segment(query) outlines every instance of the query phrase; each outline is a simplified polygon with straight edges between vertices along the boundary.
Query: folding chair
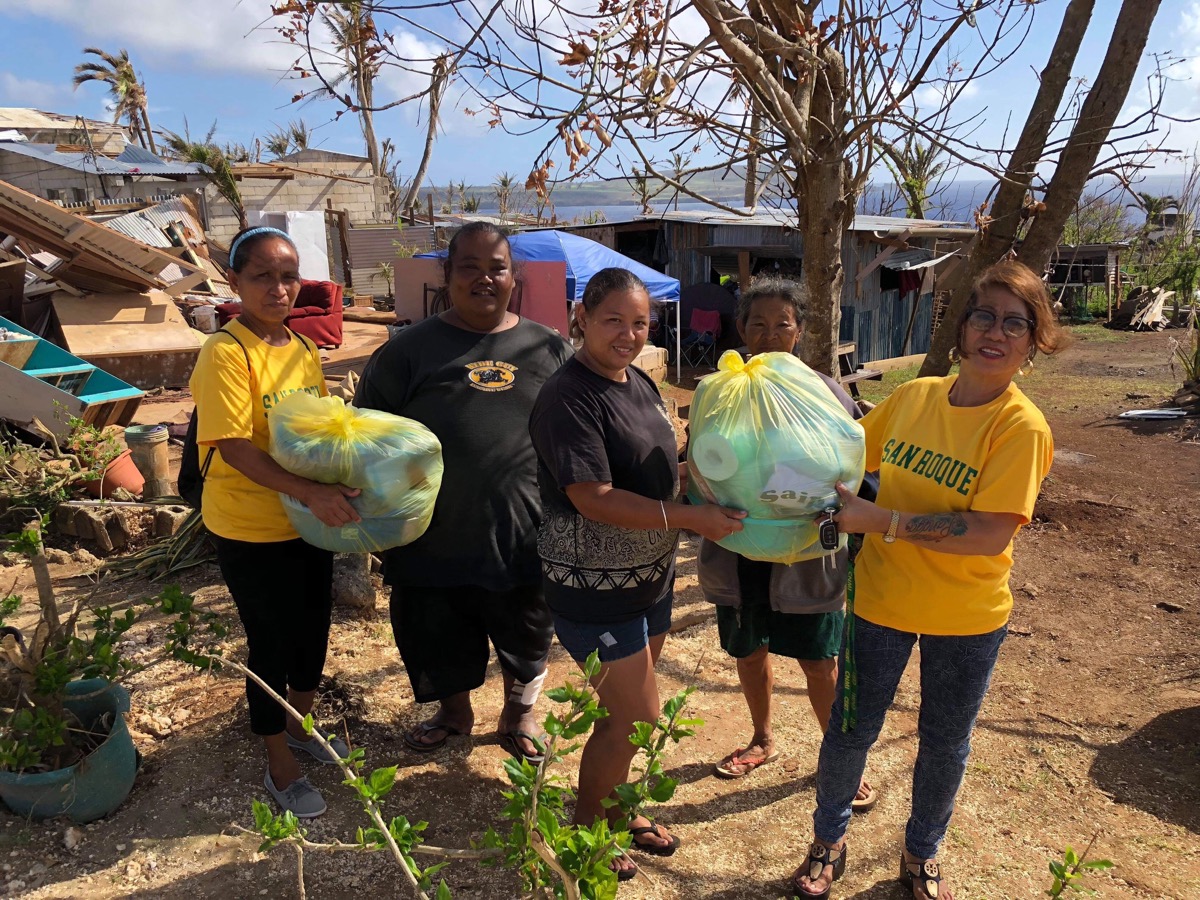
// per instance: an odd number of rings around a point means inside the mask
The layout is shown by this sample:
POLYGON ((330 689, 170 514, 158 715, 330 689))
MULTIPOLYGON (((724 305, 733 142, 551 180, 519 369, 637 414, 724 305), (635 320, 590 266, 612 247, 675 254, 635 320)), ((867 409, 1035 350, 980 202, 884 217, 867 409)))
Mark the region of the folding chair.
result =
POLYGON ((684 363, 693 368, 699 368, 706 365, 711 368, 716 368, 716 345, 721 333, 721 320, 719 311, 693 308, 690 316, 688 330, 681 343, 681 351, 684 363))

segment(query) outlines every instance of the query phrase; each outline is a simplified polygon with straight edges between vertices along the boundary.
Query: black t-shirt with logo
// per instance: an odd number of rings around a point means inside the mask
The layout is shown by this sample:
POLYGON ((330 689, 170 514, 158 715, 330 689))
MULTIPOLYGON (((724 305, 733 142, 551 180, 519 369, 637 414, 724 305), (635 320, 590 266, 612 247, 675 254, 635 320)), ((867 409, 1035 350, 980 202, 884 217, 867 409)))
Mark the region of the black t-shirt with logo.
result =
POLYGON ((539 463, 538 478, 545 515, 538 536, 547 604, 555 613, 576 621, 606 623, 626 621, 645 611, 672 588, 677 529, 633 530, 600 523, 579 515, 564 490, 572 484, 600 482, 656 500, 674 500, 679 488, 675 433, 655 383, 637 367, 627 367, 627 381, 617 383, 594 372, 572 358, 543 386, 529 424, 539 463))
POLYGON ((571 347, 557 332, 523 317, 512 329, 489 334, 466 331, 433 316, 397 334, 374 353, 357 388, 353 405, 405 416, 425 424, 441 441, 445 472, 429 529, 414 543, 386 552, 385 579, 390 585, 425 586, 477 585, 488 590, 503 591, 540 580, 535 537, 542 513, 536 485, 537 464, 527 425, 540 388, 571 354, 571 347))

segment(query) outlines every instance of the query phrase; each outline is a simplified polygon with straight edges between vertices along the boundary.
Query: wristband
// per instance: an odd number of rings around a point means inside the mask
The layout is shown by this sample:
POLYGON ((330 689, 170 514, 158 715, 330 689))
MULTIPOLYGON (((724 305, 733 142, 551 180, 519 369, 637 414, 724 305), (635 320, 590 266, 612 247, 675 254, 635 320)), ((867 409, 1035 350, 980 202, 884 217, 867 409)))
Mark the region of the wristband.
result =
POLYGON ((670 528, 665 507, 664 501, 660 500, 660 509, 662 513, 664 525, 664 530, 670 530, 670 528))

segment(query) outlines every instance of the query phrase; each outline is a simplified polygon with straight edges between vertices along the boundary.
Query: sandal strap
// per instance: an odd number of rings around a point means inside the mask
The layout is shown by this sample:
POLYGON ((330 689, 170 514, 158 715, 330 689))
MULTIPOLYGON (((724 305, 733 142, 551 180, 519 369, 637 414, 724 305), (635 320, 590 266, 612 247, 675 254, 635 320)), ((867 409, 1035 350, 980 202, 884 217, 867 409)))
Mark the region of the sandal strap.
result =
POLYGON ((940 895, 940 884, 942 880, 940 873, 940 867, 935 859, 928 859, 920 862, 911 862, 905 861, 905 867, 925 896, 931 900, 937 900, 940 895))
POLYGON ((834 850, 814 841, 810 847, 808 855, 808 876, 811 881, 819 879, 826 865, 834 867, 845 851, 845 847, 834 850))

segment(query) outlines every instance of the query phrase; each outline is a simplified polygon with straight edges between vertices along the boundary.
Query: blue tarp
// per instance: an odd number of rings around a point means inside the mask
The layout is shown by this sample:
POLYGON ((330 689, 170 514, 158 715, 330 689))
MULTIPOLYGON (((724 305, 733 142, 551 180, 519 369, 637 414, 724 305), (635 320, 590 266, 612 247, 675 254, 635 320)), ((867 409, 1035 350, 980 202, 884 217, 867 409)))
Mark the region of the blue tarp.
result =
MULTIPOLYGON (((543 230, 513 234, 509 238, 514 259, 528 261, 564 261, 567 267, 566 297, 577 302, 582 299, 585 288, 592 275, 604 268, 619 267, 627 269, 638 275, 646 285, 653 301, 668 303, 678 303, 680 296, 680 282, 633 260, 592 240, 556 230, 543 230)), ((444 258, 447 251, 442 250, 417 255, 421 258, 444 258)))

